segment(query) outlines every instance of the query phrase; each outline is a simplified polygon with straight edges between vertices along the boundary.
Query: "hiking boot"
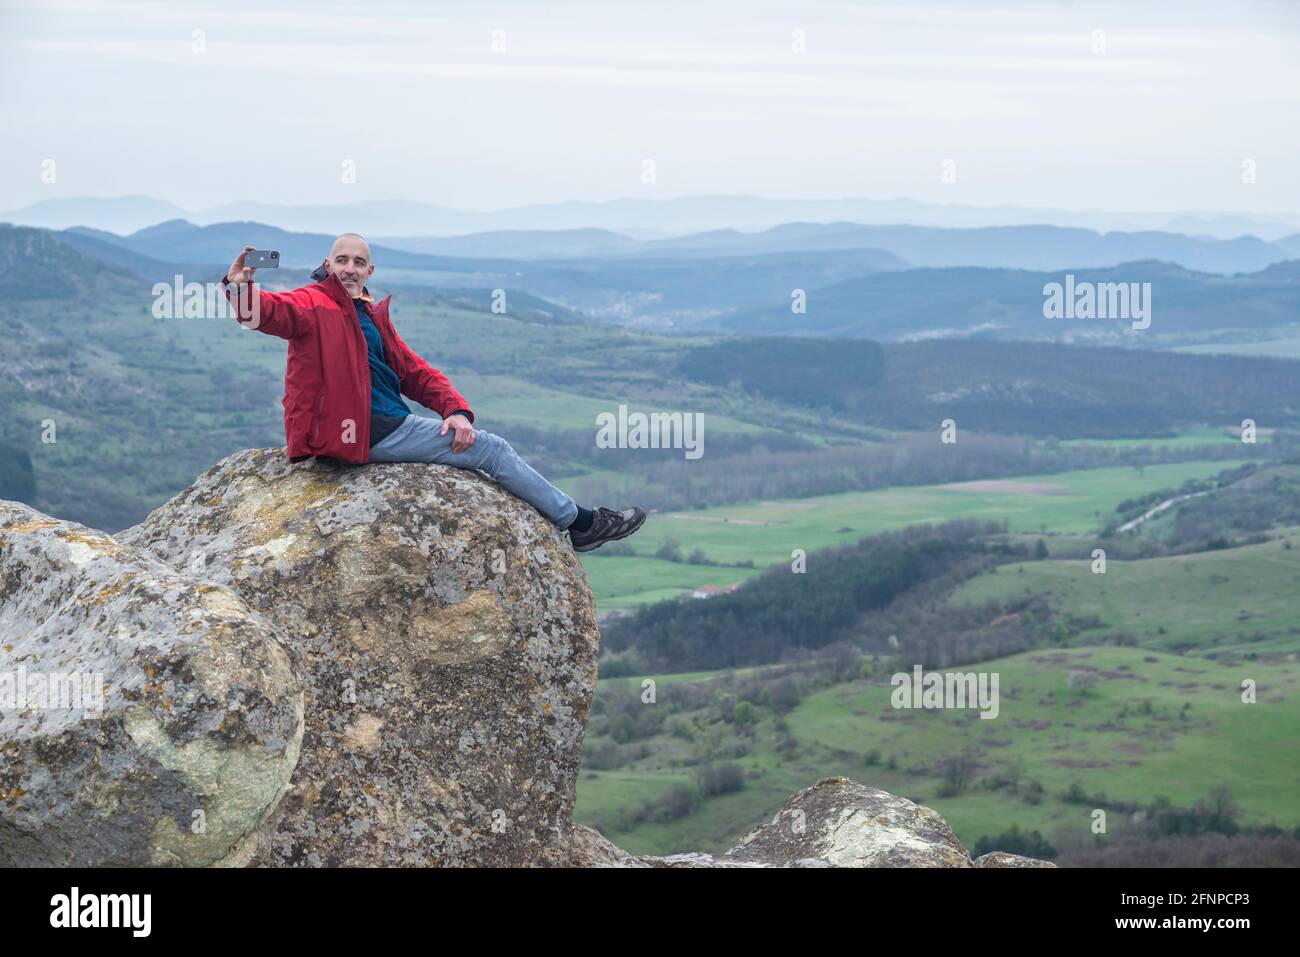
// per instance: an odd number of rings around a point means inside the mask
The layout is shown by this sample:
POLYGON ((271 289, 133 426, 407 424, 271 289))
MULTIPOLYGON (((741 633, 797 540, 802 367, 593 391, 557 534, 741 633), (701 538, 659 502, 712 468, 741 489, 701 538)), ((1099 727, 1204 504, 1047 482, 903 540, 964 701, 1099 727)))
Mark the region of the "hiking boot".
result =
POLYGON ((575 552, 583 552, 595 549, 607 542, 618 540, 629 536, 639 529, 647 517, 644 510, 636 506, 620 512, 606 507, 599 507, 595 512, 591 526, 585 532, 579 532, 570 528, 569 536, 575 552))

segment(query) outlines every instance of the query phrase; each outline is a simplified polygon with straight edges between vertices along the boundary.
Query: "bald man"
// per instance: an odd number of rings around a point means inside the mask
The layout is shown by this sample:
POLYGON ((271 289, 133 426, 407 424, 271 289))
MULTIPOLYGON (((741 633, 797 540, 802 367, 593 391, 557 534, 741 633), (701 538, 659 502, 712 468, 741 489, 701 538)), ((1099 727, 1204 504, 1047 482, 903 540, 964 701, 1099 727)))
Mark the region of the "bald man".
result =
POLYGON ((315 284, 279 294, 255 286, 254 268, 245 264, 248 246, 236 257, 222 283, 241 325, 288 340, 284 403, 287 452, 292 462, 315 456, 348 462, 422 462, 482 471, 567 533, 575 551, 584 552, 633 534, 646 519, 644 509, 582 508, 523 461, 506 440, 474 426, 474 411, 446 377, 410 350, 397 334, 388 314, 391 295, 376 303, 365 285, 375 272, 370 248, 362 236, 348 232, 335 239, 328 257, 312 275, 315 284), (440 420, 412 415, 403 395, 436 412, 440 420))

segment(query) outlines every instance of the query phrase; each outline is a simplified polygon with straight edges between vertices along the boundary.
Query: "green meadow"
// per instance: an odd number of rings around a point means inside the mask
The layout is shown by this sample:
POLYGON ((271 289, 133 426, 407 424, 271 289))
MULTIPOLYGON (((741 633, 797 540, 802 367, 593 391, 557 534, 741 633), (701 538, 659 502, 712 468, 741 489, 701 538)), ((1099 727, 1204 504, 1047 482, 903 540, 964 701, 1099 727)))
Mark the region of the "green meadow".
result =
POLYGON ((1009 520, 1011 532, 1047 532, 1083 534, 1100 530, 1113 515, 1114 506, 1125 499, 1180 485, 1188 479, 1206 479, 1233 465, 1228 461, 1198 461, 1133 468, 1121 467, 1030 476, 976 483, 891 488, 798 499, 652 514, 632 541, 636 556, 585 555, 582 559, 600 608, 628 608, 669 597, 706 584, 720 585, 741 581, 770 564, 790 561, 793 549, 813 550, 852 542, 869 535, 913 525, 959 519, 1009 520), (684 556, 698 548, 721 566, 678 563, 651 557, 668 538, 679 542, 684 556), (747 560, 753 561, 754 569, 728 567, 747 560))
POLYGON ((951 604, 969 604, 1036 594, 1046 596, 1055 611, 1080 618, 1095 616, 1101 624, 1081 634, 1082 643, 1119 628, 1129 632, 1144 646, 1167 649, 1230 651, 1289 652, 1300 650, 1300 546, 1300 528, 1275 529, 1276 538, 1261 544, 1133 561, 1107 560, 1105 573, 1093 573, 1090 560, 1028 562, 1007 565, 963 583, 949 598, 951 604))
MULTIPOLYGON (((1158 437, 1095 439, 1073 439, 1060 441, 1060 446, 1100 446, 1118 448, 1148 447, 1155 448, 1189 448, 1207 445, 1241 444, 1241 431, 1239 426, 1225 425, 1221 427, 1203 425, 1185 429, 1172 436, 1158 437)), ((1266 434, 1261 430, 1257 430, 1258 441, 1266 441, 1266 434)))
MULTIPOLYGON (((945 817, 969 850, 983 836, 1000 835, 1012 825, 1039 832, 1058 845, 1106 839, 1090 832, 1094 808, 1108 809, 1108 833, 1117 834, 1130 824, 1126 805, 1145 805, 1162 795, 1178 806, 1191 806, 1220 784, 1228 784, 1244 824, 1300 825, 1300 807, 1295 804, 1295 742, 1300 733, 1300 665, 1289 661, 1212 661, 1129 647, 1084 647, 1030 652, 953 670, 995 673, 1000 677, 998 717, 981 719, 978 709, 934 711, 894 709, 887 676, 836 684, 806 697, 784 718, 797 744, 793 758, 781 756, 773 716, 762 708, 751 739, 706 710, 688 714, 696 738, 712 738, 721 749, 743 740, 749 752, 732 759, 749 773, 741 791, 706 799, 694 813, 669 823, 642 823, 606 835, 635 854, 726 849, 755 825, 769 819, 791 794, 826 776, 842 775, 926 803, 945 817), (941 760, 960 755, 971 761, 971 777, 961 792, 943 797, 941 760), (1087 691, 1071 691, 1066 681, 1074 670, 1092 671, 1098 681, 1087 691), (1258 702, 1244 704, 1240 689, 1245 678, 1258 682, 1258 702)), ((649 756, 616 771, 582 771, 578 788, 576 820, 608 828, 612 815, 691 780, 692 743, 665 733, 649 740, 649 756)), ((640 678, 602 681, 600 695, 640 694, 640 678)), ((657 707, 671 704, 675 683, 659 678, 657 707)))

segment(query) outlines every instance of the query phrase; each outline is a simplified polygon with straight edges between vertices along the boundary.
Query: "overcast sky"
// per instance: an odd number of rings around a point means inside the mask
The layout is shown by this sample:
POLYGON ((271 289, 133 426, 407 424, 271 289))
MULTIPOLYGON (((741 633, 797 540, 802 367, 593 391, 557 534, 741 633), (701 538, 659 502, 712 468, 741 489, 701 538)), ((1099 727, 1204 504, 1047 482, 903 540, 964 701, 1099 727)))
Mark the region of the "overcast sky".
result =
POLYGON ((1144 211, 1203 208, 1300 213, 1300 2, 1037 3, 913 2, 894 4, 758 0, 731 2, 326 3, 265 0, 202 4, 113 0, 0 1, 0 117, 5 129, 0 210, 63 196, 149 194, 193 209, 241 199, 310 204, 398 198, 477 209, 569 200, 744 193, 775 197, 911 197, 928 201, 1144 211), (1244 160, 1254 160, 1257 182, 1242 183, 1244 160), (55 161, 56 182, 41 183, 45 160, 55 161), (642 182, 646 160, 654 161, 655 182, 642 182), (796 31, 803 31, 807 52, 796 52, 796 31), (947 159, 957 181, 942 182, 947 159), (343 181, 350 160, 356 182, 343 181))

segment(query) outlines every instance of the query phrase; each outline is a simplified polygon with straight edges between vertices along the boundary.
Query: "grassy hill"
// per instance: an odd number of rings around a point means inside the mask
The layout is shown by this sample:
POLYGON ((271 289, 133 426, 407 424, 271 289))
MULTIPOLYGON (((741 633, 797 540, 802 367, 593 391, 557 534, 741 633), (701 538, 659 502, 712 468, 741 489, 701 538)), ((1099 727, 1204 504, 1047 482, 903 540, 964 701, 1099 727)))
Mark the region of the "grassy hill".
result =
POLYGON ((1187 338, 1224 328, 1264 330, 1292 325, 1300 309, 1300 261, 1280 262, 1254 273, 1225 276, 1196 272, 1164 262, 1144 260, 1101 269, 1083 268, 1036 272, 1029 270, 963 267, 882 272, 824 286, 808 297, 806 314, 793 324, 788 294, 756 309, 738 310, 718 320, 718 328, 740 334, 857 337, 884 340, 976 336, 982 338, 1071 341, 1118 345, 1187 344, 1187 338), (1080 283, 1151 283, 1151 326, 1135 336, 1127 319, 1050 320, 1043 317, 1044 285, 1063 282, 1067 271, 1080 283))
MULTIPOLYGON (((601 681, 597 719, 584 744, 584 770, 579 779, 576 820, 596 826, 633 853, 663 853, 688 849, 722 850, 775 812, 790 794, 818 777, 840 774, 929 804, 946 818, 968 848, 1017 824, 1021 830, 1039 830, 1059 848, 1099 840, 1089 830, 1093 808, 1109 808, 1109 833, 1118 836, 1131 826, 1131 809, 1163 795, 1179 806, 1189 806, 1226 781, 1242 811, 1242 824, 1300 825, 1292 763, 1285 760, 1300 729, 1300 666, 1291 661, 1225 663, 1135 648, 1084 647, 1026 653, 952 670, 997 672, 1001 708, 996 720, 979 719, 976 712, 897 710, 892 707, 887 673, 810 688, 782 713, 757 700, 737 721, 735 704, 748 694, 739 678, 658 683, 656 704, 641 704, 641 677, 601 681), (694 784, 701 764, 737 764, 747 773, 741 789, 705 798, 692 812, 678 818, 634 820, 642 804, 694 784), (614 715, 659 709, 663 729, 646 737, 630 736, 614 715), (625 761, 605 770, 593 767, 615 739, 622 736, 625 761), (1249 676, 1264 686, 1255 705, 1242 704, 1238 684, 1249 676), (1098 681, 1084 693, 1069 689, 1069 672, 1090 671, 1098 681)), ((671 800, 653 812, 668 817, 671 800)))
POLYGON ((1217 474, 1230 463, 1215 460, 1131 468, 1110 468, 974 482, 897 488, 654 514, 628 546, 635 554, 583 556, 591 585, 601 609, 629 608, 678 595, 703 585, 722 585, 745 580, 771 563, 790 563, 793 549, 813 550, 849 543, 868 535, 914 525, 963 518, 1009 520, 1011 532, 1052 532, 1066 535, 1100 531, 1110 519, 1115 505, 1124 499, 1217 474), (653 557, 670 539, 677 541, 684 556, 697 549, 722 566, 686 564, 653 557), (742 561, 753 561, 755 568, 734 567, 742 561))
POLYGON ((1092 574, 1089 560, 1063 561, 1052 560, 1006 565, 964 583, 948 600, 954 606, 1032 595, 1045 596, 1057 615, 1096 619, 1096 625, 1083 631, 1081 642, 1120 629, 1132 633, 1140 646, 1159 650, 1274 653, 1300 652, 1300 546, 1300 528, 1277 529, 1277 537, 1265 543, 1175 556, 1130 561, 1108 560, 1105 574, 1092 574))

